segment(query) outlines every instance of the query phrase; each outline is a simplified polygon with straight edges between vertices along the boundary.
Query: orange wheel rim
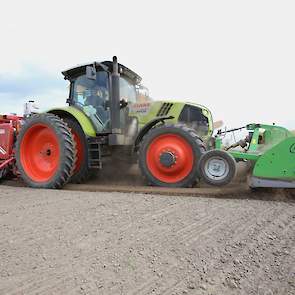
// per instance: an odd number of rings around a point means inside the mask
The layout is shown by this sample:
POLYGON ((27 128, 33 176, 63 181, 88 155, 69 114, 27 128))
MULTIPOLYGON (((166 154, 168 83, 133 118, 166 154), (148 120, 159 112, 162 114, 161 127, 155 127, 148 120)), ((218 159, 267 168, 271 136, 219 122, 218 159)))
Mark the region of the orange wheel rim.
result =
POLYGON ((58 139, 56 135, 52 129, 47 126, 43 124, 36 124, 27 130, 22 140, 20 147, 20 160, 23 168, 28 177, 37 182, 45 182, 51 179, 55 175, 58 170, 60 161, 60 149, 58 139))
POLYGON ((81 139, 77 132, 76 132, 73 130, 71 130, 71 131, 73 135, 74 140, 76 144, 76 153, 77 151, 76 158, 77 158, 76 161, 75 166, 74 173, 77 173, 80 169, 84 160, 84 147, 81 141, 81 139))
POLYGON ((164 134, 155 138, 150 144, 147 150, 147 156, 146 160, 147 166, 150 172, 154 177, 163 182, 168 183, 176 183, 182 180, 188 176, 193 169, 194 155, 193 150, 190 144, 182 137, 176 134, 164 134))

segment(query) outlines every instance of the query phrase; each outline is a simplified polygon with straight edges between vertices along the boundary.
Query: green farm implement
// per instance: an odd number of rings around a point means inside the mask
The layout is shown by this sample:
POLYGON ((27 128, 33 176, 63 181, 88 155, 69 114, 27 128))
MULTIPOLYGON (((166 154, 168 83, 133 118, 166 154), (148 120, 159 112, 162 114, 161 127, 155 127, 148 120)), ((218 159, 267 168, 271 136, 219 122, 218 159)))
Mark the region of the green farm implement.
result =
POLYGON ((236 172, 237 162, 246 162, 250 169, 250 173, 248 181, 250 187, 295 188, 295 137, 293 133, 285 128, 275 125, 253 124, 248 124, 247 126, 226 131, 219 131, 214 141, 214 149, 209 151, 203 155, 199 163, 199 168, 201 176, 205 182, 211 185, 220 186, 228 184, 234 179, 236 172), (243 139, 229 146, 223 146, 222 137, 228 133, 244 129, 248 132, 247 136, 243 139))

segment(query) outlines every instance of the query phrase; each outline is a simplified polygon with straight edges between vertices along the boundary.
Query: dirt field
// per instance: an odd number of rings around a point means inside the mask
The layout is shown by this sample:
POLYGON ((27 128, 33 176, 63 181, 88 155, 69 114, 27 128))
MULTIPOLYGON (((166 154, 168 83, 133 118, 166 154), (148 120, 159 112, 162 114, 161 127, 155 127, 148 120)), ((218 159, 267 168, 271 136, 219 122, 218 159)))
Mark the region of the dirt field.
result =
POLYGON ((170 196, 128 193, 105 193, 66 191, 32 190, 27 188, 16 188, 0 186, 0 294, 168 294, 295 294, 295 206, 294 199, 261 195, 251 199, 242 196, 234 198, 209 198, 180 196, 170 196))

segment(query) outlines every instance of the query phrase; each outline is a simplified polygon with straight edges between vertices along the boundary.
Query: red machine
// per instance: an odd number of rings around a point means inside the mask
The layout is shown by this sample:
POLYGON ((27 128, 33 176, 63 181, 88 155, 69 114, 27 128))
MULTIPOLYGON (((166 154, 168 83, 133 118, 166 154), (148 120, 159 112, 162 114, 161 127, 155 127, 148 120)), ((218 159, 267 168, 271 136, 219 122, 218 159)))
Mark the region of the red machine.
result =
POLYGON ((14 153, 14 145, 16 136, 20 130, 22 118, 14 115, 0 115, 0 179, 5 177, 7 174, 16 175, 16 171, 14 163, 15 162, 14 153))

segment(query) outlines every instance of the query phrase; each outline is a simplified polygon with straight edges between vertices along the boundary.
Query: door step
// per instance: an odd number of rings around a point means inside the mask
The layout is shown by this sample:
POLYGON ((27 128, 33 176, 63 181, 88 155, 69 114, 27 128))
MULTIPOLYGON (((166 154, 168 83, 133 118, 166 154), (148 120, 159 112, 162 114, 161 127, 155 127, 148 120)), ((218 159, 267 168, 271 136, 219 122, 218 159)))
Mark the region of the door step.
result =
POLYGON ((88 138, 88 167, 91 169, 100 169, 102 168, 101 153, 101 139, 99 138, 88 138))

